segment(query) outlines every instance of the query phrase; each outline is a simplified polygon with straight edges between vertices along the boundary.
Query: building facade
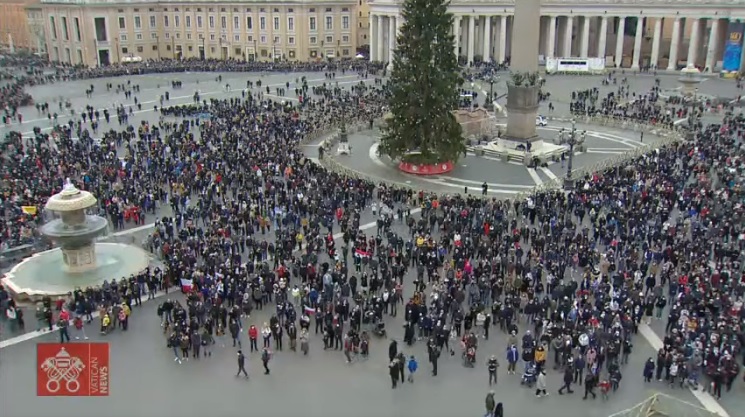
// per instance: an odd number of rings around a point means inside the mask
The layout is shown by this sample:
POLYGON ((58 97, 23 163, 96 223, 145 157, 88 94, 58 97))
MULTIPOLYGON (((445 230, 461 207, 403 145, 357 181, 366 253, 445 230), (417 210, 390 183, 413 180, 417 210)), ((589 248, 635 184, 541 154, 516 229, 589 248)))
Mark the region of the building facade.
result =
POLYGON ((33 49, 35 46, 29 29, 26 8, 36 0, 0 0, 0 44, 6 48, 11 50, 22 49, 33 49))
POLYGON ((47 48, 51 60, 93 66, 140 59, 183 59, 187 58, 257 60, 265 61, 278 60, 302 61, 354 57, 358 43, 358 0, 286 1, 245 1, 235 2, 213 1, 79 0, 42 0, 47 48))
MULTIPOLYGON (((738 69, 743 68, 742 39, 742 27, 745 20, 745 3, 741 0, 544 0, 540 22, 540 53, 543 58, 606 58, 606 66, 635 69, 650 67, 666 70, 676 70, 682 66, 693 64, 707 72, 719 71, 726 54, 731 61, 728 43, 739 42, 738 69)), ((481 60, 503 62, 510 57, 512 22, 515 0, 452 0, 450 10, 454 15, 455 52, 469 62, 481 60)), ((370 59, 390 62, 395 46, 396 34, 401 26, 400 0, 369 0, 370 59)))
POLYGON ((42 56, 47 56, 47 49, 44 14, 41 6, 39 3, 30 5, 25 8, 28 30, 30 38, 31 49, 36 53, 42 56))

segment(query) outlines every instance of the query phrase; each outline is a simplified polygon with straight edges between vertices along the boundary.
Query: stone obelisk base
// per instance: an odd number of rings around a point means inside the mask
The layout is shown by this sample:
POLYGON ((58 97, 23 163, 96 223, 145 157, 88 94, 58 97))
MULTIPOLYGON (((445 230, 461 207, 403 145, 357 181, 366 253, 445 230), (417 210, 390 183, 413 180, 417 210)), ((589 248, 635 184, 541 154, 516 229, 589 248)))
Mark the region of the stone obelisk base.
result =
POLYGON ((506 147, 511 143, 516 147, 526 147, 530 144, 531 151, 537 151, 542 144, 542 140, 536 132, 536 118, 539 106, 539 87, 535 86, 516 86, 508 83, 508 91, 506 108, 507 110, 507 126, 505 135, 500 139, 506 142, 506 147))

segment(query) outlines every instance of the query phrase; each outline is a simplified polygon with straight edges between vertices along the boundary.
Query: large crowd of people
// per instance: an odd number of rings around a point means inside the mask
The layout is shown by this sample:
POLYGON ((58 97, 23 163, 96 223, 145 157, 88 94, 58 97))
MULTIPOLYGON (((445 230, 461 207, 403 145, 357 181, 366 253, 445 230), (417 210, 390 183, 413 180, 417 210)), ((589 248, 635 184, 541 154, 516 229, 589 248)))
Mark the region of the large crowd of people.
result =
MULTIPOLYGON (((81 289, 60 305, 84 321, 99 309, 102 332, 127 328, 128 317, 145 297, 179 284, 187 297, 164 301, 157 310, 175 362, 212 355, 212 345, 231 341, 239 352, 238 373, 242 373, 246 338, 251 352, 258 351, 268 375, 270 357, 286 347, 308 353, 309 338, 318 333, 326 349, 339 349, 347 361, 369 353, 371 334, 397 336, 384 324, 402 312, 404 332, 387 346, 392 387, 413 379, 419 363, 403 352, 423 339, 432 375, 437 376, 440 358, 458 354, 466 366, 485 367, 490 384, 503 360, 507 374, 521 373, 520 382, 536 389, 536 396, 572 393, 574 384, 584 387, 584 399, 613 395, 624 378, 706 390, 718 397, 737 380, 745 353, 743 190, 745 117, 729 112, 718 125, 701 125, 690 141, 668 145, 628 162, 629 169, 611 169, 581 178, 575 191, 542 191, 522 201, 435 194, 374 183, 328 170, 302 154, 297 147, 305 137, 345 121, 367 122, 382 116, 387 98, 386 84, 367 82, 346 90, 335 86, 332 78, 323 88, 296 87, 305 99, 299 104, 266 100, 260 87, 245 90, 242 98, 206 101, 196 97, 193 104, 159 107, 159 119, 123 128, 109 124, 100 143, 91 140, 92 115, 26 139, 12 133, 3 148, 3 204, 15 217, 2 226, 2 240, 26 235, 35 219, 21 207, 38 206, 69 177, 99 197, 100 209, 116 228, 129 221, 144 223, 166 206, 172 214, 157 216, 153 232, 143 244, 162 259, 165 266, 97 288, 81 289), (640 328, 655 320, 667 320, 663 348, 640 369, 626 369, 640 328), (508 343, 504 354, 482 358, 495 332, 508 343), (243 324, 244 316, 254 310, 268 310, 268 322, 243 324), (547 387, 546 373, 562 372, 562 387, 547 387), (371 212, 378 226, 368 232, 360 223, 371 212)), ((572 111, 669 124, 673 118, 656 104, 655 91, 634 96, 623 82, 616 93, 600 100, 598 90, 579 91, 573 98, 572 111)), ((254 70, 253 63, 184 62, 146 63, 125 69, 68 70, 68 77, 114 76, 135 71, 254 70)), ((53 300, 48 300, 36 316, 40 327, 67 326, 66 319, 52 318, 53 300)), ((363 81, 383 71, 360 62, 353 67, 363 81)), ((0 289, 0 304, 18 321, 9 293, 0 289)), ((309 64, 274 69, 285 71, 317 69, 309 64)), ((493 393, 486 398, 487 412, 496 408, 493 393)))

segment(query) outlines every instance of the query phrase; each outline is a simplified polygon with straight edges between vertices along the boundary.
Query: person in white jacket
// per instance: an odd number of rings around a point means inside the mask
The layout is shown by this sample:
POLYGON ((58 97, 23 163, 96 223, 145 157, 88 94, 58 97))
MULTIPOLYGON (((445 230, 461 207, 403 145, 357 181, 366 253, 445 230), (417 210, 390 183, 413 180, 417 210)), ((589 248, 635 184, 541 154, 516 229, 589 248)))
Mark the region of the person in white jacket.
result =
POLYGON ((536 382, 536 397, 548 396, 546 378, 546 374, 544 370, 541 370, 538 374, 536 382))

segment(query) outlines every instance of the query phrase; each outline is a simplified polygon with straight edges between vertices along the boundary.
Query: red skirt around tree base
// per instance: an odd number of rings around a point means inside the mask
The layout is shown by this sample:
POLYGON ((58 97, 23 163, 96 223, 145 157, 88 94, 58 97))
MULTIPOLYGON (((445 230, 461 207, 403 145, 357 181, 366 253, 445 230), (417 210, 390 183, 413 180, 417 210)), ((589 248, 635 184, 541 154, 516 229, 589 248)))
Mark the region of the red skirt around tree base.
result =
POLYGON ((441 175, 453 171, 455 167, 454 162, 443 162, 436 164, 419 164, 404 162, 403 161, 399 163, 398 169, 406 173, 425 176, 430 175, 441 175))

